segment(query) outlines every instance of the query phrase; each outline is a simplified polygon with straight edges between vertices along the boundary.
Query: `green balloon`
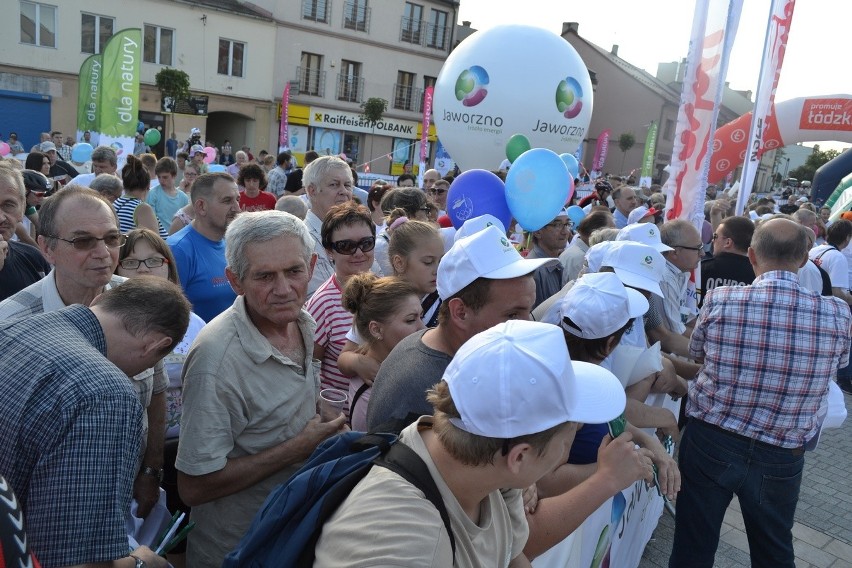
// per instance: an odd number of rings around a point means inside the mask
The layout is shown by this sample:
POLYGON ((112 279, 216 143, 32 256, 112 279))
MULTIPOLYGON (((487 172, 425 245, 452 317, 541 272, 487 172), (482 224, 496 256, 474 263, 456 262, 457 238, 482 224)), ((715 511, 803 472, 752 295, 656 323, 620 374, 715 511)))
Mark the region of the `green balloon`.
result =
POLYGON ((513 162, 523 153, 531 149, 531 145, 528 139, 523 134, 515 134, 511 136, 506 145, 506 156, 509 161, 513 162))
POLYGON ((147 130, 144 135, 144 141, 147 146, 155 146, 161 139, 161 135, 159 131, 153 128, 147 130))

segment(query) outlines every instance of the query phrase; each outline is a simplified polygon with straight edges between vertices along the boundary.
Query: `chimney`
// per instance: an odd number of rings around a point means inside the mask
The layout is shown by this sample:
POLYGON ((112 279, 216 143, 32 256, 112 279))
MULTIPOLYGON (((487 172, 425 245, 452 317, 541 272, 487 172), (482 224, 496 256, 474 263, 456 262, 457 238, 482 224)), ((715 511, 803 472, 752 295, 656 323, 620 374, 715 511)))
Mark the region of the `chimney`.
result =
POLYGON ((619 47, 617 44, 613 44, 611 51, 611 54, 614 56, 618 56, 618 51, 619 47))
POLYGON ((561 35, 563 36, 569 33, 572 33, 579 36, 578 30, 579 26, 579 22, 563 22, 561 35))
POLYGON ((468 28, 471 26, 471 21, 462 21, 462 26, 468 28))

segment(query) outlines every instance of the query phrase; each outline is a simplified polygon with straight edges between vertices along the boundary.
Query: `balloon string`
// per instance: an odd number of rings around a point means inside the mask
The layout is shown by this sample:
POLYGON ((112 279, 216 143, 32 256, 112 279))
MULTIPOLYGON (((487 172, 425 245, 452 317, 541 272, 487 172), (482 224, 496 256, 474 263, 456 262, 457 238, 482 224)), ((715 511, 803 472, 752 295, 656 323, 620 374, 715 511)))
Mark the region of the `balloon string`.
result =
MULTIPOLYGON (((389 159, 393 161, 392 153, 384 154, 378 157, 366 162, 356 165, 356 169, 361 168, 367 165, 371 164, 376 161, 385 159, 389 159)), ((416 145, 419 141, 419 140, 412 143, 405 147, 406 151, 407 150, 416 145)))
POLYGON ((531 242, 532 232, 527 232, 527 234, 525 246, 525 250, 529 251, 530 250, 531 242))

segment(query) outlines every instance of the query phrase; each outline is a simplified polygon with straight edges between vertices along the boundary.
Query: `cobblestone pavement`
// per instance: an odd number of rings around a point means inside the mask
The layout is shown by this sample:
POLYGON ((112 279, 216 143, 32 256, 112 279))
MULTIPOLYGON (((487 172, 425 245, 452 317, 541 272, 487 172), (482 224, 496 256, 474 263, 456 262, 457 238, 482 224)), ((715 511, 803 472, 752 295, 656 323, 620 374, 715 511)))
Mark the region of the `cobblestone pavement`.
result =
MULTIPOLYGON (((825 430, 817 450, 806 455, 805 468, 793 532, 797 568, 852 568, 852 396, 844 395, 850 415, 840 429, 825 430)), ((738 501, 735 496, 726 515, 716 556, 715 566, 721 568, 748 567, 750 563, 747 540, 738 501)), ((651 540, 646 548, 639 568, 667 568, 674 534, 674 521, 664 514, 651 540)))

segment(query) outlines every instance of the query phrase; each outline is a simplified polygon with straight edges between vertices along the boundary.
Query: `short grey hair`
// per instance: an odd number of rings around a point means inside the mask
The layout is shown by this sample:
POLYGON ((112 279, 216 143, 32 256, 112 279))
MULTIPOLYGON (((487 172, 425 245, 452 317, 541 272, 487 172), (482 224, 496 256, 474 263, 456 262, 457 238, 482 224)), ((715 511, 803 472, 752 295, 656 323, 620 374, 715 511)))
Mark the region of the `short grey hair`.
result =
POLYGON ((252 244, 267 242, 279 237, 296 237, 302 243, 302 255, 309 266, 315 243, 303 221, 289 213, 276 210, 258 212, 243 213, 230 223, 225 234, 226 249, 225 254, 228 267, 236 276, 239 280, 243 279, 249 268, 245 252, 248 246, 252 244))
POLYGON ((307 189, 311 184, 316 188, 326 176, 333 171, 338 170, 343 170, 347 172, 350 182, 352 182, 351 170, 348 164, 343 160, 336 156, 323 156, 313 161, 304 168, 303 173, 303 186, 307 189))
POLYGON ((116 166, 117 164, 117 156, 115 151, 111 147, 105 146, 99 146, 91 153, 91 161, 108 161, 111 165, 116 166))
POLYGON ((292 195, 285 195, 277 200, 275 208, 277 210, 289 213, 303 220, 307 216, 308 207, 307 203, 298 196, 292 195))
POLYGON ((589 247, 591 247, 602 242, 609 241, 615 241, 619 232, 619 229, 608 227, 603 227, 592 232, 589 238, 589 247))
POLYGON ((121 179, 114 175, 106 173, 99 175, 90 183, 90 188, 114 199, 121 197, 123 190, 123 184, 121 179))
POLYGON ((691 228, 696 231, 698 231, 692 223, 683 219, 675 219, 665 222, 660 228, 660 236, 662 243, 671 247, 677 245, 683 244, 683 235, 691 228))

